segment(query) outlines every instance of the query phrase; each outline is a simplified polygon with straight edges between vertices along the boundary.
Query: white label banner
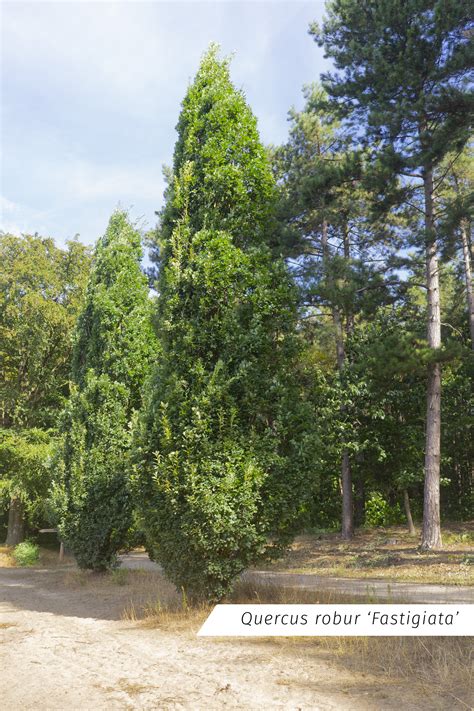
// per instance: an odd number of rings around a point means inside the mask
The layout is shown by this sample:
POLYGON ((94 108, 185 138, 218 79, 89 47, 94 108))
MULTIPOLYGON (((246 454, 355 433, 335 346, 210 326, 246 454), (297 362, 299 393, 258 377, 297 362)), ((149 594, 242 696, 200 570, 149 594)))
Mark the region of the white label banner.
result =
POLYGON ((241 637, 268 636, 474 636, 474 605, 464 604, 457 605, 451 604, 332 604, 223 604, 215 607, 199 631, 198 636, 237 636, 241 637))

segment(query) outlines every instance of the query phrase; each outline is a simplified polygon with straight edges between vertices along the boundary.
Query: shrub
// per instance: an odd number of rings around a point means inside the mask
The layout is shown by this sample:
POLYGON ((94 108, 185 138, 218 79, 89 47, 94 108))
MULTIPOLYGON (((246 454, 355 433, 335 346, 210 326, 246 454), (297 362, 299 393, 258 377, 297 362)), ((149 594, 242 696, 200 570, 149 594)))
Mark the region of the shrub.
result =
POLYGON ((392 506, 385 500, 380 492, 372 492, 365 506, 365 525, 370 527, 383 526, 391 526, 403 522, 404 518, 400 505, 397 503, 392 506))
POLYGON ((39 547, 34 543, 30 541, 24 541, 15 547, 12 554, 15 561, 19 566, 26 567, 34 565, 39 559, 39 547))

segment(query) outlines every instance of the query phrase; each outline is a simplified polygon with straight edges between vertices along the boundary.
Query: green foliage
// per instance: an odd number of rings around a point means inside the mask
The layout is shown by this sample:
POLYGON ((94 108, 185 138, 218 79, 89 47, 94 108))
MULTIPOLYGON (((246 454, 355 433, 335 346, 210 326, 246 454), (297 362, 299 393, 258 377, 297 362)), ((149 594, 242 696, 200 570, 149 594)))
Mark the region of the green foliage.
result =
POLYGON ((305 442, 306 413, 292 371, 298 350, 295 328, 295 301, 293 289, 282 263, 273 261, 261 238, 270 218, 274 183, 255 129, 255 121, 241 94, 232 87, 228 77, 227 62, 217 60, 215 48, 207 53, 184 101, 174 164, 175 181, 162 217, 163 255, 160 274, 157 322, 162 354, 154 377, 136 445, 136 500, 152 557, 160 562, 171 579, 194 596, 218 600, 228 591, 235 576, 269 548, 286 542, 297 526, 303 510, 310 457, 305 442))
POLYGON ((165 194, 166 202, 160 216, 160 222, 156 234, 151 236, 151 257, 154 262, 166 261, 165 251, 169 248, 172 233, 185 208, 189 226, 194 233, 205 228, 230 232, 237 246, 248 248, 256 244, 268 243, 272 238, 276 223, 273 214, 276 191, 273 177, 265 150, 260 141, 255 117, 246 102, 243 92, 235 89, 230 80, 228 59, 218 60, 218 45, 212 45, 202 60, 199 70, 182 103, 182 109, 177 127, 178 137, 174 153, 173 170, 165 169, 165 176, 168 186, 165 194))
POLYGON ((50 452, 50 443, 58 412, 68 395, 68 381, 71 353, 71 338, 75 320, 82 303, 90 261, 88 248, 75 241, 68 242, 67 249, 57 249, 52 239, 28 235, 19 237, 8 234, 0 234, 0 379, 0 504, 6 507, 11 499, 20 499, 29 526, 36 525, 43 516, 50 474, 45 464, 50 452))
POLYGON ((327 6, 327 14, 321 28, 314 23, 310 31, 318 43, 333 60, 338 73, 323 75, 323 84, 330 96, 333 110, 348 118, 354 126, 365 131, 364 140, 377 145, 377 159, 381 161, 381 181, 422 165, 436 165, 451 149, 461 150, 469 138, 472 118, 473 96, 469 81, 469 71, 472 65, 474 47, 470 30, 471 19, 466 4, 457 0, 392 0, 373 3, 369 0, 331 0, 327 6))
POLYGON ((67 396, 71 353, 71 335, 78 312, 81 307, 90 263, 88 248, 76 241, 69 242, 66 250, 58 249, 52 240, 30 235, 19 237, 0 233, 0 261, 2 265, 0 276, 0 399, 2 406, 0 413, 0 426, 7 428, 49 428, 55 425, 58 410, 67 396))
POLYGON ((128 481, 132 420, 141 400, 141 387, 155 349, 155 341, 150 322, 151 307, 146 280, 139 267, 141 252, 139 235, 128 222, 126 213, 117 211, 112 216, 106 233, 97 245, 92 273, 87 291, 86 305, 78 321, 76 332, 73 365, 74 388, 68 405, 63 414, 61 425, 64 436, 58 466, 60 475, 53 492, 54 505, 60 521, 59 528, 62 539, 73 550, 80 567, 101 570, 116 564, 116 552, 126 543, 132 512, 128 481))
MULTIPOLYGON (((450 154, 455 155, 462 151, 471 134, 474 104, 470 75, 473 61, 472 20, 465 3, 454 0, 379 0, 330 0, 321 29, 315 23, 310 31, 334 63, 336 71, 322 75, 323 87, 328 91, 330 108, 353 133, 355 141, 366 151, 365 182, 375 197, 376 210, 381 217, 395 209, 410 214, 411 230, 407 230, 405 248, 410 244, 424 252, 427 307, 425 313, 428 347, 419 348, 427 373, 425 429, 425 502, 422 546, 427 549, 440 546, 439 511, 440 478, 441 364, 455 357, 448 348, 441 348, 442 338, 439 308, 439 238, 444 230, 439 218, 453 213, 446 201, 441 211, 437 206, 442 193, 443 165, 450 154)), ((419 271, 419 253, 398 263, 409 264, 414 272, 419 271)), ((393 243, 392 255, 397 251, 393 243)))
POLYGON ((126 212, 118 210, 112 215, 105 235, 98 241, 94 256, 93 268, 87 288, 85 308, 79 316, 75 332, 72 371, 72 379, 80 388, 84 385, 87 374, 91 368, 96 375, 105 374, 128 389, 130 398, 129 407, 138 409, 140 402, 140 391, 148 370, 149 362, 154 353, 155 341, 150 320, 151 307, 146 279, 139 266, 142 255, 140 235, 129 222, 126 212))
POLYGON ((129 395, 125 386, 112 380, 106 375, 96 376, 92 370, 88 375, 83 388, 73 393, 68 407, 62 417, 62 427, 66 433, 62 453, 62 485, 54 493, 55 507, 60 517, 59 529, 61 538, 72 549, 80 567, 100 570, 115 564, 117 550, 124 545, 131 518, 131 510, 127 474, 127 461, 130 444, 129 412, 128 407, 129 395))
POLYGON ((12 555, 17 565, 24 567, 33 566, 39 559, 39 547, 34 543, 30 541, 23 541, 14 548, 12 555))
POLYGON ((474 354, 466 350, 464 355, 444 368, 443 375, 444 396, 443 401, 442 461, 443 485, 441 491, 443 517, 448 520, 471 520, 474 508, 474 487, 472 477, 472 464, 474 460, 474 443, 473 428, 474 394, 472 386, 474 378, 474 354))
POLYGON ((51 477, 49 465, 54 445, 54 438, 51 432, 33 428, 26 430, 20 430, 0 429, 0 505, 7 506, 11 499, 18 499, 22 502, 25 512, 27 521, 30 526, 38 524, 45 512, 45 504, 51 477))
POLYGON ((381 526, 385 527, 398 524, 403 521, 403 517, 399 502, 391 506, 383 497, 380 492, 375 491, 371 493, 366 503, 365 512, 365 525, 371 527, 381 526))

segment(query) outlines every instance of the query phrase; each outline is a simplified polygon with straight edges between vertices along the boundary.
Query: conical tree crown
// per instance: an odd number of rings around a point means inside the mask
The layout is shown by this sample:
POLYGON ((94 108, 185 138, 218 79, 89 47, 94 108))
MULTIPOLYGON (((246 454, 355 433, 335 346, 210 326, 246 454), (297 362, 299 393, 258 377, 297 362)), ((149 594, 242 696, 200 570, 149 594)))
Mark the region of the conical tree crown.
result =
POLYGON ((131 523, 131 502, 129 492, 129 454, 131 443, 131 420, 141 401, 141 391, 156 345, 150 318, 152 305, 148 296, 147 280, 140 270, 140 235, 130 224, 124 211, 116 211, 111 218, 106 232, 97 245, 93 270, 89 281, 85 308, 77 324, 72 376, 74 381, 73 392, 62 418, 63 441, 59 468, 62 472, 62 480, 56 487, 54 497, 60 520, 59 528, 62 539, 73 552, 80 567, 101 570, 115 564, 117 551, 124 546, 131 523))
POLYGON ((139 234, 129 222, 126 212, 118 210, 111 217, 106 233, 97 244, 93 269, 88 286, 85 308, 78 321, 74 350, 72 378, 80 387, 84 386, 86 373, 93 369, 96 376, 106 375, 127 387, 130 391, 134 405, 145 376, 154 338, 151 327, 147 280, 139 268, 142 252, 139 234))
POLYGON ((283 263, 272 259, 266 243, 273 210, 274 181, 257 134, 256 123, 242 95, 230 84, 227 63, 218 61, 215 48, 210 48, 184 101, 175 155, 174 180, 162 218, 165 251, 160 270, 157 322, 161 354, 149 392, 137 448, 136 500, 150 552, 177 586, 195 596, 218 600, 229 588, 234 578, 272 543, 286 541, 297 525, 307 485, 303 442, 304 420, 297 387, 291 378, 297 347, 295 336, 295 293, 283 263))
POLYGON ((182 103, 182 110, 177 127, 178 135, 174 156, 173 170, 175 182, 162 216, 163 236, 169 236, 182 210, 182 194, 177 184, 183 181, 183 171, 186 171, 189 191, 188 211, 191 228, 196 231, 202 229, 220 229, 230 233, 239 246, 248 246, 263 241, 271 228, 271 216, 275 187, 269 163, 259 138, 256 119, 246 102, 243 92, 236 89, 230 80, 228 59, 219 60, 217 45, 212 45, 202 60, 199 70, 182 103))

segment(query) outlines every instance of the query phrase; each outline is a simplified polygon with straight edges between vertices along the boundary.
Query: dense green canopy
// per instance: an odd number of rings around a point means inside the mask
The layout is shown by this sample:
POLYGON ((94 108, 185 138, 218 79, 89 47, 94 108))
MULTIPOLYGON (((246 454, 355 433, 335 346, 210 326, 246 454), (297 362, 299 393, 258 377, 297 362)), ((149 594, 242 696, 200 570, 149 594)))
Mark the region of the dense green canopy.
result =
POLYGON ((137 501, 151 554, 160 562, 173 581, 195 595, 217 599, 227 591, 234 577, 270 545, 287 539, 294 529, 304 502, 307 466, 304 443, 304 418, 292 367, 299 347, 295 333, 295 295, 283 263, 273 260, 262 238, 270 224, 274 187, 271 171, 256 131, 255 120, 243 97, 229 82, 227 61, 219 61, 215 48, 210 48, 184 101, 174 162, 174 181, 163 215, 164 248, 158 287, 159 296, 157 322, 162 354, 153 379, 138 448, 137 501))
POLYGON ((111 217, 107 231, 96 247, 93 267, 87 290, 86 305, 77 322, 72 370, 73 390, 69 403, 62 416, 61 426, 64 436, 61 458, 62 478, 55 490, 55 500, 60 522, 60 532, 65 542, 73 550, 80 567, 102 569, 114 563, 116 553, 124 544, 131 521, 131 505, 129 492, 127 463, 130 448, 132 419, 141 402, 141 388, 155 350, 155 341, 151 325, 151 303, 146 279, 140 269, 141 248, 139 235, 123 211, 116 211, 111 217))

